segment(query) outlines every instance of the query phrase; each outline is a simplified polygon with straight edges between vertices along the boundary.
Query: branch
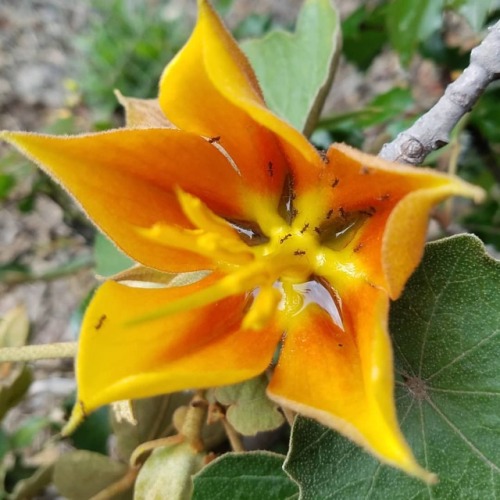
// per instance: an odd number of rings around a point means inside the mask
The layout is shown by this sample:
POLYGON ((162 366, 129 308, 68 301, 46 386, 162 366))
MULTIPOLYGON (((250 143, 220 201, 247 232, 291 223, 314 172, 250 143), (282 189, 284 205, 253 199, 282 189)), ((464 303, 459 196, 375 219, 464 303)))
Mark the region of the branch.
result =
POLYGON ((33 360, 48 359, 73 358, 76 356, 77 348, 77 342, 68 342, 66 343, 43 344, 35 345, 31 345, 19 347, 10 347, 0 348, 0 362, 35 361, 33 360))
POLYGON ((500 20, 492 27, 480 45, 471 51, 470 64, 456 80, 448 86, 444 94, 440 99, 430 110, 417 120, 413 126, 398 135, 395 140, 384 145, 378 156, 388 160, 417 165, 421 164, 429 153, 446 145, 449 141, 451 131, 463 115, 468 113, 489 84, 500 77, 500 20))

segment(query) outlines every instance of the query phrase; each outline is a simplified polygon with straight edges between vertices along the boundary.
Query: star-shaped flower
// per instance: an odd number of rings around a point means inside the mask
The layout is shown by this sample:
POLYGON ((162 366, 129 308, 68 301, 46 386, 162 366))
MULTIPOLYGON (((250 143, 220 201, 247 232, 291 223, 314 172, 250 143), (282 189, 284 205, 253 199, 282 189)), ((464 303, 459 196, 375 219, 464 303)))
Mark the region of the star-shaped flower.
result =
POLYGON ((336 429, 387 462, 424 479, 432 477, 416 463, 398 427, 393 396, 393 359, 387 325, 390 299, 396 299, 422 256, 430 208, 453 194, 479 198, 482 191, 459 180, 425 169, 393 164, 338 143, 322 157, 300 133, 266 108, 256 77, 245 58, 206 0, 199 0, 199 20, 188 43, 165 70, 160 83, 159 102, 162 111, 151 112, 155 104, 132 105, 128 128, 74 137, 57 137, 24 133, 2 133, 5 137, 56 179, 78 200, 90 218, 141 266, 103 284, 93 298, 83 321, 77 361, 78 400, 72 421, 106 403, 188 389, 232 384, 263 373, 271 364, 279 346, 279 355, 268 389, 269 397, 279 404, 336 429), (167 286, 172 273, 185 273, 207 271, 183 285, 167 286), (149 288, 131 286, 122 281, 149 282, 149 288))

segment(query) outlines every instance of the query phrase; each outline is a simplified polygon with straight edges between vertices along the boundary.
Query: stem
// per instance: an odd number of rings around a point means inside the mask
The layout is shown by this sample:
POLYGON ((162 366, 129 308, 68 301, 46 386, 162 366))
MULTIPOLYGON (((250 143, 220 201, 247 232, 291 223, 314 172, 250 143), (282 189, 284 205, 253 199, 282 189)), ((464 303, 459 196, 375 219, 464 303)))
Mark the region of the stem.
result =
POLYGON ((383 159, 415 165, 421 164, 430 152, 440 148, 449 142, 451 131, 462 117, 472 108, 489 84, 500 77, 500 21, 495 24, 479 46, 472 50, 469 65, 455 81, 448 86, 444 94, 432 108, 415 122, 413 126, 398 135, 392 142, 385 144, 379 154, 383 159))
POLYGON ((188 410, 180 433, 185 437, 188 443, 198 452, 204 450, 204 445, 202 437, 202 429, 207 419, 208 409, 208 403, 205 398, 205 391, 200 390, 196 393, 191 402, 188 410))
POLYGON ((68 342, 66 343, 59 343, 35 345, 31 345, 19 347, 8 347, 0 348, 0 362, 36 361, 34 360, 49 359, 76 358, 78 342, 68 342))
POLYGON ((90 268, 95 265, 95 259, 91 256, 83 256, 55 269, 49 270, 43 273, 33 273, 29 270, 23 271, 6 271, 4 276, 2 277, 2 281, 5 285, 10 286, 31 283, 39 281, 53 281, 76 273, 81 270, 90 268))
POLYGON ((116 495, 125 491, 132 487, 136 479, 140 469, 138 468, 130 468, 124 476, 117 481, 108 486, 90 499, 91 500, 109 500, 115 497, 116 495))
POLYGON ((224 415, 222 418, 222 423, 231 447, 234 452, 245 452, 246 450, 244 446, 240 436, 231 424, 229 423, 224 415))
POLYGON ((149 453, 157 448, 176 445, 184 442, 184 437, 181 435, 175 435, 164 438, 161 438, 143 443, 136 447, 132 453, 129 461, 131 468, 139 467, 144 462, 139 460, 144 454, 149 453))

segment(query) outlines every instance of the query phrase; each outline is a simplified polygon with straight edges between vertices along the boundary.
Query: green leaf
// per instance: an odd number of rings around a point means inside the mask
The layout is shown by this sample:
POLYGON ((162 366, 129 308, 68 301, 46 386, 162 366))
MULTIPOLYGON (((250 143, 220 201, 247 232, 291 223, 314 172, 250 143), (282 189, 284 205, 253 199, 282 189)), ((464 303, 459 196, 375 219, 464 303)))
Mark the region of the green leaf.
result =
POLYGON ((31 476, 16 483, 14 490, 9 500, 23 500, 31 498, 38 498, 35 496, 39 493, 52 482, 52 480, 54 465, 50 463, 49 465, 41 467, 31 476))
POLYGON ((396 398, 401 426, 418 460, 423 466, 439 475, 439 483, 431 487, 379 462, 336 433, 310 420, 298 418, 293 430, 291 449, 284 468, 302 486, 304 499, 329 498, 355 499, 368 497, 379 498, 450 498, 496 498, 500 487, 500 346, 500 263, 486 255, 480 241, 474 236, 457 236, 428 245, 422 263, 409 281, 403 295, 392 307, 390 327, 393 335, 397 377, 396 398))
POLYGON ((135 484, 134 499, 139 500, 145 499, 158 500, 166 499, 173 500, 191 500, 192 484, 192 476, 202 468, 205 454, 195 452, 188 443, 178 445, 156 449, 142 467, 135 484))
POLYGON ((13 175, 0 173, 0 200, 6 198, 11 190, 15 185, 15 178, 13 175))
POLYGON ((3 368, 0 364, 0 374, 2 378, 0 380, 0 420, 2 420, 6 413, 20 402, 28 390, 33 380, 31 369, 23 364, 18 364, 12 365, 7 369, 9 370, 2 373, 6 364, 3 364, 3 368))
POLYGON ((284 456, 268 452, 253 452, 251 453, 228 453, 212 462, 194 477, 194 487, 193 500, 253 500, 257 499, 278 500, 294 499, 298 498, 298 487, 285 473, 282 468, 284 456))
POLYGON ((0 463, 2 462, 5 456, 8 452, 10 449, 10 444, 8 436, 2 428, 0 428, 0 463))
POLYGON ((231 8, 233 3, 234 3, 234 0, 214 0, 212 3, 214 7, 221 16, 223 16, 227 14, 231 8))
POLYGON ((96 274, 103 276, 111 276, 134 265, 134 261, 124 254, 105 236, 101 233, 97 233, 94 242, 94 252, 96 264, 96 274))
POLYGON ((279 412, 277 406, 266 396, 267 380, 265 375, 241 383, 228 386, 219 387, 214 390, 215 399, 224 405, 229 406, 226 413, 227 419, 237 432, 248 436, 257 434, 259 432, 269 431, 277 428, 283 424, 284 420, 283 415, 279 412))
POLYGON ((20 449, 31 445, 36 437, 42 429, 46 428, 50 424, 50 420, 48 418, 40 416, 33 416, 26 419, 18 429, 11 435, 10 439, 11 449, 20 449))
MULTIPOLYGON (((93 452, 81 450, 74 452, 63 454, 55 464, 53 480, 56 487, 61 495, 72 500, 88 500, 108 486, 124 477, 128 470, 128 466, 113 460, 100 454, 93 452)), ((131 492, 113 496, 113 500, 125 500, 131 498, 131 492)))
POLYGON ((494 8, 498 8, 498 0, 467 0, 461 5, 458 10, 470 25, 474 31, 479 32, 483 26, 488 15, 494 8))
POLYGON ((71 440, 74 446, 78 449, 93 451, 103 454, 107 454, 109 435, 110 437, 111 428, 109 420, 109 407, 105 406, 100 408, 91 414, 82 422, 71 436, 71 440))
POLYGON ((343 41, 343 53, 348 60, 357 65, 360 69, 365 70, 369 67, 373 60, 381 51, 384 45, 388 40, 387 30, 385 28, 385 18, 386 4, 383 3, 374 9, 366 5, 362 5, 356 10, 342 23, 343 41))
POLYGON ((0 347, 19 347, 25 345, 28 339, 30 325, 29 324, 29 319, 25 308, 21 306, 18 306, 7 312, 0 320, 0 347))
MULTIPOLYGON (((0 420, 4 417, 6 413, 18 403, 23 398, 29 387, 32 381, 32 374, 30 368, 21 363, 0 363, 0 420)), ((25 308, 21 306, 12 309, 3 316, 0 321, 0 348, 5 347, 19 347, 25 345, 28 339, 30 328, 29 319, 25 308)))
POLYGON ((433 32, 441 27, 442 21, 442 16, 443 0, 393 0, 388 4, 387 15, 387 25, 389 34, 389 38, 393 47, 397 50, 404 65, 408 65, 416 49, 418 42, 426 39, 433 32))
POLYGON ((340 41, 339 18, 331 0, 306 0, 299 15, 295 33, 278 30, 272 31, 261 39, 251 40, 241 43, 242 48, 249 58, 261 84, 267 104, 275 112, 308 136, 313 130, 332 81, 340 50, 340 41))
POLYGON ((321 120, 320 126, 329 130, 334 130, 341 126, 347 126, 351 128, 359 128, 364 130, 368 127, 381 124, 391 120, 395 120, 403 114, 408 112, 414 104, 414 100, 411 91, 406 88, 395 87, 385 93, 377 95, 366 107, 360 110, 340 115, 328 117, 321 120))

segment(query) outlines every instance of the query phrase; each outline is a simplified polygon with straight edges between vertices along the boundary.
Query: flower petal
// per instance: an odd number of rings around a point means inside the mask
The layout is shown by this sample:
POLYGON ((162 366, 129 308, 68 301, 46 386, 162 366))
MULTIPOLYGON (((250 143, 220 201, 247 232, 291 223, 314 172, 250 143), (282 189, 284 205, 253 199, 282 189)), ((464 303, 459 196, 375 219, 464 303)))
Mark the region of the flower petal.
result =
POLYGON ((307 161, 319 161, 314 149, 300 133, 274 115, 266 108, 255 76, 246 58, 209 4, 204 0, 199 0, 199 20, 189 42, 166 69, 161 80, 159 97, 162 108, 170 120, 181 128, 209 137, 216 137, 237 165, 250 189, 268 196, 273 195, 276 203, 282 191, 288 159, 292 168, 297 165, 304 166, 307 161))
POLYGON ((132 327, 125 324, 151 310, 165 304, 188 296, 214 284, 218 278, 213 275, 186 286, 162 289, 148 289, 132 288, 108 281, 97 291, 85 315, 79 346, 77 362, 77 377, 79 392, 79 406, 89 411, 112 401, 146 397, 186 389, 201 388, 236 383, 263 372, 270 362, 281 334, 275 323, 260 331, 241 330, 241 322, 249 300, 247 295, 234 296, 203 307, 172 315, 161 320, 141 323, 132 327))
POLYGON ((268 389, 270 397, 282 405, 307 416, 311 417, 343 434, 387 462, 423 479, 430 480, 432 476, 418 466, 398 427, 393 399, 393 368, 390 342, 386 327, 389 302, 387 296, 379 290, 364 284, 342 295, 344 330, 336 325, 329 314, 317 304, 310 304, 291 321, 277 367, 268 389))
POLYGON ((329 194, 329 206, 334 207, 338 218, 345 218, 354 213, 366 219, 357 232, 356 236, 345 249, 330 260, 344 260, 354 266, 373 284, 385 288, 393 299, 399 296, 408 278, 420 261, 425 243, 429 214, 432 207, 450 196, 459 195, 473 198, 478 201, 484 196, 482 190, 459 179, 425 168, 416 168, 389 162, 361 152, 342 144, 335 144, 328 150, 328 183, 331 187, 329 194))
POLYGON ((64 185, 81 204, 93 221, 114 240, 117 245, 136 260, 150 267, 173 272, 212 268, 211 260, 189 252, 169 249, 162 245, 156 245, 136 231, 136 227, 149 227, 158 222, 191 228, 192 226, 183 213, 174 190, 177 185, 199 197, 214 211, 224 216, 239 218, 243 216, 241 193, 241 178, 231 167, 224 156, 203 139, 192 134, 177 130, 157 129, 137 130, 123 129, 103 133, 69 137, 60 137, 23 133, 3 133, 2 137, 11 142, 64 185))
POLYGON ((456 177, 444 174, 428 168, 414 167, 387 161, 375 156, 364 153, 344 144, 333 144, 328 151, 327 177, 324 182, 331 186, 330 193, 331 204, 332 208, 342 207, 345 213, 360 210, 365 210, 371 206, 375 208, 393 207, 403 198, 413 191, 424 189, 439 188, 447 186, 449 190, 449 195, 460 195, 480 200, 484 194, 482 190, 463 181, 456 177))

